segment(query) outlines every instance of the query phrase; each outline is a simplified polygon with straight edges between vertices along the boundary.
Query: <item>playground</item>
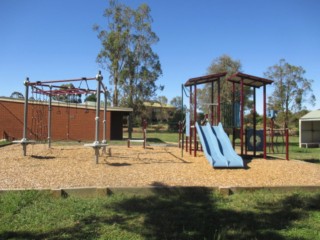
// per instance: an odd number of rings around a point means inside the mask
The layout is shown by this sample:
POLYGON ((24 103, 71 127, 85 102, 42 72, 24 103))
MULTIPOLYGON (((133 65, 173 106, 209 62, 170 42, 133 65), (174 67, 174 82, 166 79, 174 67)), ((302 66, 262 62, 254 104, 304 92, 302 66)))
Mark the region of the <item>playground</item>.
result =
POLYGON ((181 158, 181 150, 177 147, 153 146, 147 145, 146 150, 141 146, 132 146, 128 149, 126 145, 110 145, 107 152, 99 156, 99 163, 95 165, 91 148, 84 148, 82 144, 76 145, 54 145, 49 149, 46 144, 28 145, 27 156, 23 156, 21 148, 18 144, 15 144, 0 148, 0 189, 49 189, 95 187, 146 187, 171 186, 234 187, 268 187, 301 186, 320 186, 320 165, 293 160, 288 161, 278 159, 268 160, 256 158, 244 161, 246 167, 234 169, 216 169, 209 165, 202 152, 198 152, 198 156, 194 157, 188 154, 181 158))
MULTIPOLYGON (((26 87, 23 121, 23 139, 13 142, 17 144, 0 148, 0 189, 53 189, 91 187, 155 187, 159 186, 208 187, 283 187, 306 186, 320 186, 320 165, 292 160, 288 162, 288 136, 286 136, 286 161, 277 157, 269 158, 267 149, 277 143, 267 143, 267 135, 273 136, 274 131, 267 133, 266 86, 273 82, 270 80, 241 73, 237 73, 228 78, 225 73, 215 74, 189 79, 184 86, 190 88, 188 93, 190 105, 190 109, 186 111, 185 130, 186 138, 180 126, 179 144, 147 144, 147 137, 146 132, 147 122, 143 122, 143 139, 128 139, 120 145, 107 144, 107 124, 106 103, 102 114, 100 107, 100 93, 104 93, 106 101, 107 89, 102 82, 103 78, 99 72, 96 77, 66 80, 43 81, 30 82, 28 78, 24 83, 26 87), (94 91, 87 88, 67 88, 50 84, 54 84, 66 82, 81 82, 95 79, 97 83, 97 96, 96 117, 92 119, 95 124, 94 141, 88 144, 67 142, 66 144, 52 143, 51 118, 51 101, 54 96, 81 94, 94 91), (28 138, 28 125, 28 98, 29 88, 34 92, 44 95, 49 96, 48 117, 48 133, 47 144, 39 144, 33 139, 28 138), (244 119, 245 97, 244 85, 253 89, 253 112, 256 113, 256 89, 263 86, 263 129, 259 151, 256 137, 258 133, 255 114, 253 115, 251 137, 253 142, 250 156, 247 151, 249 141, 245 137, 246 132, 244 119), (197 113, 197 85, 211 84, 211 96, 210 113, 206 124, 199 124, 197 113), (222 97, 220 91, 222 81, 232 86, 232 101, 229 108, 229 113, 223 108, 222 97), (228 126, 233 136, 232 142, 223 128, 228 126), (235 148, 236 131, 240 142, 239 147, 235 148), (238 99, 235 95, 238 88, 238 99), (103 122, 103 132, 100 127, 103 122)), ((185 91, 183 87, 182 98, 185 91)))

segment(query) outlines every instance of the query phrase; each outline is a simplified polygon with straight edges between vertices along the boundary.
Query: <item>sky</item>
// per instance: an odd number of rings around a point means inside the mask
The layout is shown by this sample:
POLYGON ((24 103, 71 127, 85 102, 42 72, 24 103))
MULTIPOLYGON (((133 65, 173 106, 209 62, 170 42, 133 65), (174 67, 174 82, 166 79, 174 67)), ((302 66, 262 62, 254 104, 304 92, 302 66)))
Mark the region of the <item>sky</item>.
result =
MULTIPOLYGON (((242 72, 252 75, 263 77, 268 67, 278 63, 283 57, 290 64, 303 67, 306 71, 305 78, 314 80, 313 91, 317 98, 315 106, 305 105, 310 110, 320 109, 320 39, 320 0, 314 0, 129 0, 121 0, 121 2, 135 9, 142 3, 147 3, 151 9, 151 14, 154 20, 152 28, 161 40, 152 48, 159 56, 163 71, 163 75, 159 79, 157 83, 166 86, 162 92, 158 92, 159 96, 165 95, 169 101, 176 96, 181 96, 181 85, 191 78, 206 75, 207 71, 213 60, 224 54, 242 62, 242 72)), ((108 0, 0 0, 0 96, 10 96, 12 92, 17 91, 24 93, 24 79, 29 76, 31 82, 36 81, 70 79, 85 77, 94 77, 100 69, 104 77, 104 82, 108 88, 113 88, 109 83, 109 74, 96 63, 96 57, 102 45, 93 29, 94 23, 106 28, 107 23, 103 13, 108 6, 108 0)), ((257 97, 257 111, 262 113, 262 93, 259 89, 257 97)), ((267 88, 267 95, 272 94, 273 86, 267 88)))

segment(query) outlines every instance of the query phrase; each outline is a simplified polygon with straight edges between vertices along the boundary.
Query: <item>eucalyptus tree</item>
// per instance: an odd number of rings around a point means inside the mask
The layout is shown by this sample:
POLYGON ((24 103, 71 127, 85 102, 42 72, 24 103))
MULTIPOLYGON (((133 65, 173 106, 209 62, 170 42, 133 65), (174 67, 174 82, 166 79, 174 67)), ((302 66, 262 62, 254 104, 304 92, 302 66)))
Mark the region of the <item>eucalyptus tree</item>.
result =
MULTIPOLYGON (((227 72, 227 74, 226 78, 237 72, 241 71, 242 66, 240 61, 232 59, 229 55, 224 54, 219 57, 214 59, 209 67, 208 66, 207 74, 214 74, 218 73, 227 72)), ((204 88, 198 90, 199 106, 200 109, 205 112, 207 111, 208 107, 207 103, 211 103, 211 84, 207 84, 204 88)), ((221 93, 221 102, 228 103, 230 103, 231 99, 232 91, 230 91, 230 86, 224 78, 220 83, 221 93)), ((217 92, 217 88, 215 88, 214 93, 216 96, 217 92)))
POLYGON ((306 72, 301 66, 297 66, 289 64, 285 59, 281 59, 276 65, 270 66, 264 74, 268 78, 274 80, 274 90, 272 94, 269 98, 269 106, 284 116, 284 126, 288 128, 290 113, 294 113, 300 111, 305 107, 304 103, 308 101, 311 105, 315 105, 315 95, 313 94, 312 87, 313 80, 305 78, 304 76, 306 72))
POLYGON ((104 15, 107 19, 107 28, 103 29, 97 25, 93 26, 94 30, 98 32, 98 37, 101 41, 102 47, 97 57, 97 61, 103 69, 108 70, 110 75, 110 83, 114 86, 113 95, 113 105, 118 107, 119 95, 119 86, 123 82, 122 75, 123 70, 127 60, 127 51, 129 44, 129 38, 131 23, 131 9, 125 5, 121 4, 114 0, 109 0, 109 7, 104 11, 104 15))
POLYGON ((98 63, 110 72, 111 82, 114 86, 113 97, 113 106, 125 105, 133 108, 135 114, 138 114, 143 105, 143 102, 153 97, 158 89, 164 89, 156 84, 156 81, 162 73, 159 57, 152 49, 152 45, 156 44, 159 40, 158 36, 153 32, 151 27, 153 20, 150 14, 151 10, 147 4, 142 4, 135 10, 114 0, 109 0, 109 8, 107 8, 104 15, 108 20, 107 29, 103 30, 98 26, 93 27, 98 33, 98 37, 101 41, 103 47, 97 57, 98 63))

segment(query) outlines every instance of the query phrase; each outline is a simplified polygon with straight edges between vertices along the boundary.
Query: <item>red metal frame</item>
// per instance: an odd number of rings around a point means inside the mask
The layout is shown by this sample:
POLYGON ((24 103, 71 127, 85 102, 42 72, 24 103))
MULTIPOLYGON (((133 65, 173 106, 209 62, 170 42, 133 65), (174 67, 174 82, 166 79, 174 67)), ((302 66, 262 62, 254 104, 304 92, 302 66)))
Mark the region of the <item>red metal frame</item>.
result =
MULTIPOLYGON (((244 86, 249 86, 254 88, 254 106, 253 110, 254 118, 254 133, 256 133, 256 88, 259 88, 263 86, 263 111, 264 119, 263 117, 264 135, 264 157, 266 160, 266 93, 266 85, 274 82, 268 79, 258 77, 238 72, 227 78, 227 82, 228 81, 232 83, 233 101, 233 105, 235 102, 235 83, 240 84, 240 120, 241 124, 240 129, 241 155, 243 155, 244 139, 243 140, 244 128, 244 86)), ((213 96, 214 89, 213 91, 214 82, 218 83, 217 90, 218 94, 217 99, 218 104, 217 111, 217 119, 219 123, 221 119, 221 92, 220 79, 228 74, 225 72, 223 73, 213 74, 189 79, 185 84, 185 86, 190 86, 190 106, 194 105, 193 106, 193 114, 194 116, 193 123, 190 117, 190 128, 189 149, 189 153, 192 154, 192 138, 193 136, 194 152, 194 156, 196 156, 197 148, 196 128, 192 130, 191 126, 196 123, 197 115, 197 85, 211 82, 212 89, 212 93, 211 100, 213 101, 214 97, 213 96), (192 86, 194 86, 194 96, 192 100, 192 86)), ((256 134, 254 134, 254 149, 256 149, 256 134)), ((211 122, 214 123, 213 114, 212 110, 211 122)), ((235 137, 233 140, 233 145, 235 145, 235 137)), ((254 155, 256 154, 256 150, 254 150, 254 155)), ((235 127, 234 132, 233 136, 235 136, 235 127)))

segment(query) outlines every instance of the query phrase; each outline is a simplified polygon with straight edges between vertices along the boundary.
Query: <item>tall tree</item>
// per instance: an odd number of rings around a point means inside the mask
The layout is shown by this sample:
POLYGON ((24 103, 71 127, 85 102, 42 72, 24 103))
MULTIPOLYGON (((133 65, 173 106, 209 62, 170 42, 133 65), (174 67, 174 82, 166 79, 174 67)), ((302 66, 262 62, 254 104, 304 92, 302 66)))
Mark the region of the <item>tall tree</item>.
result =
POLYGON ((158 96, 157 101, 163 106, 167 105, 168 101, 167 97, 165 96, 158 96))
POLYGON ((93 29, 98 32, 98 37, 101 41, 102 47, 97 57, 97 61, 103 69, 108 70, 110 75, 110 83, 114 85, 113 96, 113 105, 118 107, 119 101, 119 85, 124 80, 121 78, 123 71, 124 67, 128 58, 127 54, 127 50, 129 46, 129 37, 131 25, 131 16, 132 12, 130 8, 122 4, 120 4, 115 0, 109 0, 109 8, 105 9, 104 15, 107 19, 107 30, 101 29, 101 27, 97 25, 94 26, 93 29))
POLYGON ((181 96, 177 96, 173 98, 170 102, 170 104, 178 109, 181 109, 182 107, 182 98, 181 96))
POLYGON ((152 49, 152 45, 157 43, 159 39, 156 34, 152 31, 151 25, 153 21, 150 13, 151 11, 148 5, 142 4, 135 10, 114 0, 110 0, 109 8, 105 11, 105 15, 108 19, 108 26, 107 30, 102 30, 98 25, 93 28, 99 32, 98 36, 102 43, 102 48, 96 60, 105 68, 108 69, 114 86, 113 101, 113 106, 124 105, 134 108, 135 113, 139 112, 144 100, 147 100, 154 96, 158 89, 164 88, 156 85, 156 81, 162 73, 159 57, 152 49))
MULTIPOLYGON (((217 58, 213 60, 213 61, 209 67, 207 73, 209 74, 213 74, 218 73, 227 72, 227 77, 237 72, 241 71, 242 66, 240 61, 232 59, 229 55, 224 54, 217 58)), ((198 93, 199 95, 199 105, 201 110, 205 112, 207 112, 208 106, 206 103, 210 103, 211 101, 211 84, 207 84, 203 89, 199 89, 198 93)), ((230 85, 228 85, 226 81, 221 81, 220 85, 221 89, 221 101, 224 102, 230 102, 232 98, 231 97, 230 85)), ((216 96, 217 92, 215 92, 216 96)))
POLYGON ((279 111, 280 114, 283 113, 285 117, 284 118, 284 126, 288 127, 290 115, 290 112, 295 112, 300 111, 304 107, 304 103, 308 100, 311 104, 315 104, 315 97, 312 92, 312 84, 313 80, 305 78, 304 76, 306 72, 301 66, 295 66, 287 63, 285 59, 281 59, 278 64, 276 64, 268 68, 264 75, 268 78, 274 80, 274 90, 272 94, 269 98, 269 106, 275 110, 279 111))

